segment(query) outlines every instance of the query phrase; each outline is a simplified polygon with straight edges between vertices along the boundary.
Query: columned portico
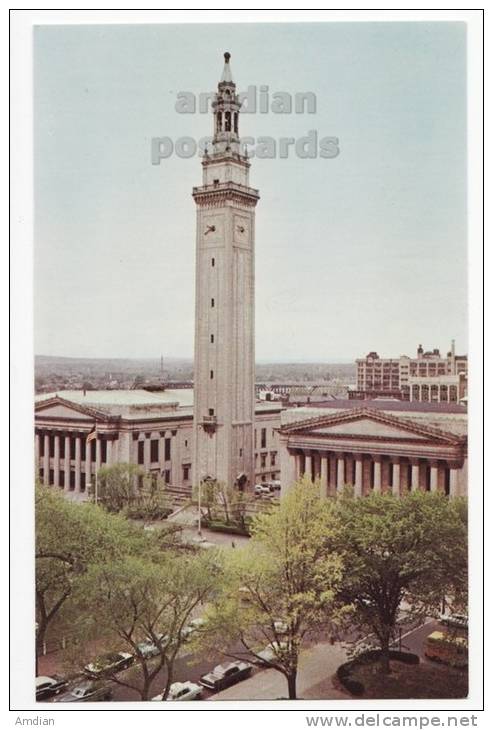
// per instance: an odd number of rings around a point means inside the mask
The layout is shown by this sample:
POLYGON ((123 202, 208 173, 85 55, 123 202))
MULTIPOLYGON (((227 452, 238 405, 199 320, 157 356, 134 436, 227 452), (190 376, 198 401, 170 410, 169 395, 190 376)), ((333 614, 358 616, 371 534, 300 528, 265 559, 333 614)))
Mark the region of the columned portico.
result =
MULTIPOLYGON (((356 496, 364 496, 372 493, 392 493, 395 497, 413 490, 424 489, 455 495, 460 492, 466 442, 465 437, 414 421, 363 408, 288 423, 280 428, 281 452, 285 444, 292 454, 298 454, 291 472, 297 476, 304 473, 311 479, 320 478, 322 494, 334 495, 340 492, 345 484, 352 485, 356 496)), ((289 486, 281 473, 283 494, 289 486)))

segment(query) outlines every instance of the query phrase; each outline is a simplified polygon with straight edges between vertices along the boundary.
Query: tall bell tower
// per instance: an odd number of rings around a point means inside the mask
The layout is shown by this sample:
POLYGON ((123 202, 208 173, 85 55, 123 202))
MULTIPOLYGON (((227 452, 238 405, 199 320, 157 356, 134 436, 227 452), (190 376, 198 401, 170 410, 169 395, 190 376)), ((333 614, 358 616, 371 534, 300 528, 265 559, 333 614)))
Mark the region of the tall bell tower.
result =
POLYGON ((192 189, 197 208, 194 409, 194 485, 207 478, 246 490, 253 488, 255 471, 254 464, 255 365, 254 340, 254 235, 255 207, 259 198, 258 191, 249 187, 249 162, 246 156, 240 154, 239 129, 240 105, 231 73, 229 53, 224 53, 225 65, 212 105, 214 128, 212 144, 203 157, 203 185, 192 189))

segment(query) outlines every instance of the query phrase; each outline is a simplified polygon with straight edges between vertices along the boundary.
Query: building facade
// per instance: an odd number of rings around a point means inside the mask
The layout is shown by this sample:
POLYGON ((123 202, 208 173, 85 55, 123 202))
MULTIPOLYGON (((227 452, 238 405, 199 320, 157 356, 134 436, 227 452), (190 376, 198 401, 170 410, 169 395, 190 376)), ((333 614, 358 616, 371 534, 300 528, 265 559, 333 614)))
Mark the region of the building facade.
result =
POLYGON ((397 496, 416 489, 442 492, 448 495, 467 495, 467 415, 464 407, 447 404, 395 403, 373 401, 363 404, 352 401, 339 401, 314 407, 284 411, 281 416, 282 424, 279 430, 282 493, 286 493, 295 481, 305 474, 312 480, 320 479, 322 492, 328 496, 334 495, 346 485, 353 485, 356 496, 363 496, 373 492, 391 492, 397 496))
POLYGON ((239 117, 240 106, 229 64, 230 54, 226 52, 224 69, 213 104, 214 132, 211 149, 203 156, 203 184, 192 191, 197 208, 195 341, 194 478, 196 483, 208 477, 230 485, 236 484, 240 489, 253 489, 255 478, 254 445, 255 381, 254 322, 254 239, 255 207, 259 198, 258 191, 249 187, 249 160, 240 154, 239 117))
POLYGON ((412 358, 404 355, 398 358, 380 358, 376 352, 370 352, 366 357, 357 360, 357 389, 349 391, 349 398, 354 399, 368 399, 385 396, 410 401, 459 403, 467 397, 467 372, 468 362, 467 355, 456 355, 454 340, 450 350, 444 358, 438 349, 424 351, 422 345, 418 345, 416 357, 412 358))
MULTIPOLYGON (((89 484, 94 482, 96 473, 101 467, 119 463, 139 464, 146 473, 159 475, 171 487, 191 494, 193 458, 193 390, 178 390, 152 393, 141 390, 119 391, 62 391, 62 394, 44 394, 36 398, 35 413, 35 463, 37 474, 42 482, 62 489, 68 494, 81 499, 86 499, 89 484), (96 437, 88 442, 88 437, 92 432, 96 437)), ((254 468, 257 481, 280 480, 280 469, 277 428, 280 424, 280 404, 257 404, 254 434, 254 468)))

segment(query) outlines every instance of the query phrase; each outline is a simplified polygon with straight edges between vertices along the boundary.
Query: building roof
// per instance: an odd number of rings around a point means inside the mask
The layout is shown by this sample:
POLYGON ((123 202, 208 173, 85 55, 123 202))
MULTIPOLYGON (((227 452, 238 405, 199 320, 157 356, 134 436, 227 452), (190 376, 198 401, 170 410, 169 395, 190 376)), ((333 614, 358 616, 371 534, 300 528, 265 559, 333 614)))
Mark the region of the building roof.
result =
POLYGON ((363 401, 355 399, 337 399, 317 402, 311 401, 310 406, 316 408, 353 409, 361 408, 364 403, 364 408, 386 411, 392 411, 416 413, 421 412, 425 413, 448 414, 467 414, 467 407, 454 403, 432 403, 378 398, 380 399, 367 400, 363 401))
POLYGON ((57 392, 38 394, 35 398, 36 402, 51 399, 57 396, 74 403, 96 407, 114 406, 169 406, 174 403, 179 407, 187 407, 193 405, 193 390, 180 388, 161 391, 131 390, 64 390, 57 392))

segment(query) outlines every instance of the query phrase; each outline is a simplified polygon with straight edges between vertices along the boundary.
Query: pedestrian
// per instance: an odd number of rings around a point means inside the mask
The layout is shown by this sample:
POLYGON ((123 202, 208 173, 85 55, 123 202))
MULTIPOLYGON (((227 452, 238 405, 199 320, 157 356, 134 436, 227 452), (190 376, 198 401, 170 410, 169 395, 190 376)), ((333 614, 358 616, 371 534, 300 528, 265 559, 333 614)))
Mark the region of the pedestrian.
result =
POLYGON ((234 547, 235 549, 235 543, 233 540, 231 544, 233 549, 234 547))

